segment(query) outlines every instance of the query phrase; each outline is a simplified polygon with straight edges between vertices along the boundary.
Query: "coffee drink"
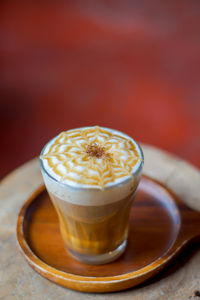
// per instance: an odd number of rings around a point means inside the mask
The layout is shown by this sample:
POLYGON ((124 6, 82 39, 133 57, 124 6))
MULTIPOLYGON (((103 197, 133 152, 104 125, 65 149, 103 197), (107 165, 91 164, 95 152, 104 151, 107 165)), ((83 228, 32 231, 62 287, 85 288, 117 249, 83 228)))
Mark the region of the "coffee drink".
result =
POLYGON ((51 140, 43 149, 40 158, 42 174, 51 199, 57 212, 59 219, 61 233, 66 246, 70 254, 82 262, 93 264, 97 264, 106 263, 115 259, 125 250, 128 233, 130 208, 138 185, 143 164, 143 154, 141 148, 132 138, 118 131, 102 127, 94 126, 69 130, 60 134, 51 140))

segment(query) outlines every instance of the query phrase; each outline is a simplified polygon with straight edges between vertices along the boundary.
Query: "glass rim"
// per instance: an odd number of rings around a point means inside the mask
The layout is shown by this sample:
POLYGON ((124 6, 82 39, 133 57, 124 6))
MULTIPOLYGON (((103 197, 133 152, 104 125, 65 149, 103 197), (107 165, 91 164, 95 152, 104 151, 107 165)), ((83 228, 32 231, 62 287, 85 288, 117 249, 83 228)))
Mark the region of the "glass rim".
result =
MULTIPOLYGON (((61 182, 48 172, 44 166, 43 161, 41 157, 43 155, 46 148, 49 144, 51 142, 57 137, 61 134, 60 133, 47 142, 43 148, 40 154, 39 161, 40 159, 40 167, 43 172, 54 181, 58 184, 66 187, 78 190, 96 190, 111 189, 124 184, 130 180, 131 180, 132 176, 132 175, 136 175, 140 173, 142 169, 144 162, 144 156, 143 151, 141 147, 133 138, 126 134, 118 130, 113 129, 106 127, 99 126, 99 127, 114 131, 119 133, 127 137, 133 141, 137 146, 139 150, 140 159, 138 166, 135 171, 131 173, 130 177, 126 178, 118 183, 114 183, 111 185, 103 187, 104 188, 96 186, 92 187, 91 185, 85 185, 85 186, 78 183, 77 182, 77 186, 75 186, 69 183, 61 182)), ((93 126, 84 126, 86 127, 73 128, 76 129, 81 129, 95 127, 93 126)))

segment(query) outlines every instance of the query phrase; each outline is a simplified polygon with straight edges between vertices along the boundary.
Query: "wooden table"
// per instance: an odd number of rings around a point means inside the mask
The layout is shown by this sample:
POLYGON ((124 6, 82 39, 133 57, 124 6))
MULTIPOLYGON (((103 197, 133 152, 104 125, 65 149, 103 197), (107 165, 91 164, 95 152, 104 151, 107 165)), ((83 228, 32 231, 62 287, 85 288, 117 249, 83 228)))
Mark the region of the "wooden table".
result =
MULTIPOLYGON (((38 159, 36 158, 17 169, 0 182, 0 199, 1 203, 0 216, 0 221, 1 225, 0 230, 0 255, 1 259, 0 276, 0 300, 31 299, 45 300, 56 299, 60 300, 67 299, 111 299, 158 300, 177 300, 199 299, 194 297, 194 292, 200 289, 200 244, 196 243, 186 249, 164 270, 154 278, 138 287, 117 293, 105 294, 87 294, 81 293, 60 287, 47 280, 35 272, 31 268, 25 261, 19 251, 16 241, 16 223, 17 215, 23 203, 42 183, 42 178, 40 173, 38 159)), ((167 153, 147 145, 143 145, 145 157, 145 162, 144 173, 149 176, 162 182, 186 203, 191 207, 200 211, 200 174, 198 170, 185 162, 167 153)))

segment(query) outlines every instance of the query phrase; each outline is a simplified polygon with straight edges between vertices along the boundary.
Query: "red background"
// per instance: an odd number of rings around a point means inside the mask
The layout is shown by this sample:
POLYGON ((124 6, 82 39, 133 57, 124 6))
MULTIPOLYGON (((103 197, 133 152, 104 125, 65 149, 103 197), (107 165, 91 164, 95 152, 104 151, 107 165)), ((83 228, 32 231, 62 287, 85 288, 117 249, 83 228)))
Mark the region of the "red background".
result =
POLYGON ((1 178, 17 166, 39 154, 41 149, 47 141, 61 131, 77 127, 91 125, 100 125, 118 129, 127 133, 140 142, 149 143, 174 153, 200 168, 200 23, 200 1, 193 0, 143 1, 74 1, 18 1, 0 1, 0 136, 1 141, 0 154, 1 159, 0 170, 1 178))

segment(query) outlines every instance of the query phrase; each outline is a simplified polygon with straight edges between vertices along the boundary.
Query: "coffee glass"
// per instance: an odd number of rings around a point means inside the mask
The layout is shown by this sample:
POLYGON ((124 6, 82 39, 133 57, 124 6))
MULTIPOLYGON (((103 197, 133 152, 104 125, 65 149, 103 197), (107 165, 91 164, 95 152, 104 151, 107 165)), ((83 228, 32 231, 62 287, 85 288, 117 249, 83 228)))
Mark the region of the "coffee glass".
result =
MULTIPOLYGON (((92 264, 104 264, 112 261, 118 258, 124 251, 126 247, 128 234, 130 210, 134 199, 140 178, 144 159, 142 150, 138 144, 130 137, 118 131, 107 128, 101 127, 101 135, 108 131, 131 141, 137 149, 138 157, 138 161, 130 176, 125 176, 109 184, 109 178, 107 178, 108 184, 101 186, 86 184, 81 184, 80 179, 78 184, 68 181, 66 182, 53 175, 51 167, 62 162, 62 153, 57 154, 56 150, 51 150, 54 155, 49 164, 44 160, 49 158, 48 149, 57 149, 54 142, 61 134, 47 143, 41 153, 40 160, 41 170, 46 187, 53 204, 57 212, 59 220, 60 231, 68 252, 75 258, 83 263, 92 264), (56 159, 60 162, 55 163, 56 159)), ((107 162, 101 161, 100 152, 96 153, 97 145, 95 141, 84 153, 89 153, 88 149, 92 149, 96 156, 96 158, 87 158, 88 160, 93 159, 98 160, 101 169, 99 171, 102 177, 107 171, 107 162)), ((94 127, 83 127, 74 130, 93 130, 94 127)), ((112 137, 109 147, 113 150, 112 137)), ((57 174, 63 170, 61 166, 57 174)), ((71 147, 70 151, 66 150, 66 154, 70 152, 72 148, 71 147)), ((81 174, 81 167, 78 174, 81 174)), ((68 171, 68 175, 72 171, 68 171)), ((90 183, 92 180, 90 175, 90 183)), ((66 141, 61 146, 65 145, 66 141)))

